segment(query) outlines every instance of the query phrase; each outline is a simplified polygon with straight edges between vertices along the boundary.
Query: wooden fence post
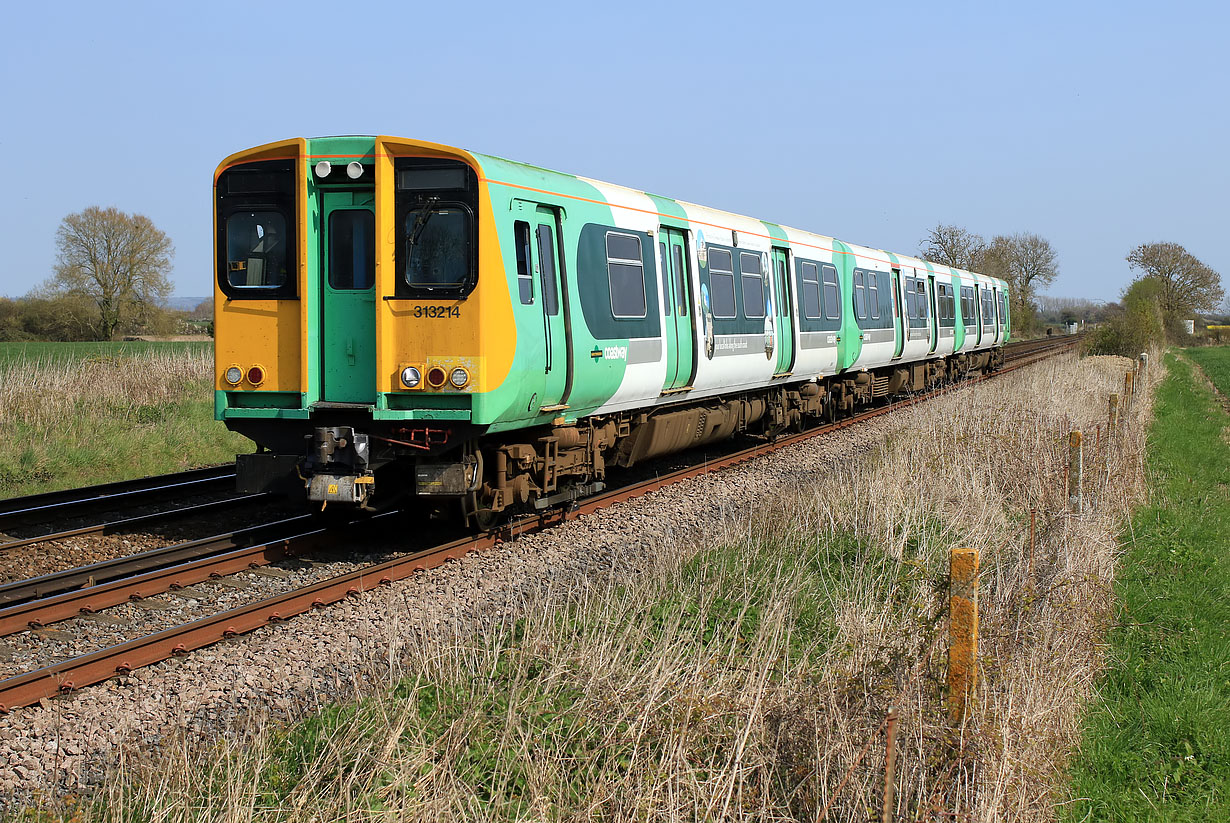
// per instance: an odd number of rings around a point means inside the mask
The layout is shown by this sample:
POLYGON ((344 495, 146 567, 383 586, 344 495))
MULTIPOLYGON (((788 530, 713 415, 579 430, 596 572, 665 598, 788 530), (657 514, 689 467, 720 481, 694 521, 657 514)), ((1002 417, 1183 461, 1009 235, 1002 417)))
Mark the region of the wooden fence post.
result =
POLYGON ((1070 512, 1078 515, 1082 513, 1083 505, 1083 461, 1082 434, 1080 430, 1073 430, 1069 435, 1069 445, 1070 449, 1068 471, 1068 491, 1070 512))
POLYGON ((886 740, 886 760, 882 801, 882 823, 891 823, 894 817, 895 764, 896 756, 896 743, 898 712, 896 706, 891 706, 888 710, 886 740))
POLYGON ((953 548, 950 553, 950 642, 947 680, 949 721, 958 727, 968 716, 974 698, 977 682, 978 610, 977 599, 979 552, 972 548, 953 548))
POLYGON ((1117 426, 1119 414, 1119 395, 1116 393, 1110 393, 1108 403, 1108 439, 1115 431, 1117 426))
POLYGON ((1133 373, 1129 371, 1125 373, 1124 384, 1124 405, 1125 411, 1130 409, 1133 404, 1133 394, 1134 386, 1133 373))

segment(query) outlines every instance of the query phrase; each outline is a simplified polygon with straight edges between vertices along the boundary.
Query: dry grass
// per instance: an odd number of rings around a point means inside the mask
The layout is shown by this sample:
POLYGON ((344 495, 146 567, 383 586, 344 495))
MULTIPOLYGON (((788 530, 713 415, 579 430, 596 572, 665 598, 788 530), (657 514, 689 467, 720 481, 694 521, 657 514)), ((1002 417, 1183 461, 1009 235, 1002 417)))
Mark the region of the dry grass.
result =
POLYGON ((213 420, 213 353, 199 348, 177 350, 160 350, 131 355, 36 359, 18 358, 0 360, 0 424, 7 434, 0 448, 0 498, 159 473, 232 460, 235 452, 249 450, 246 440, 230 433, 213 420))
POLYGON ((610 580, 531 607, 522 619, 466 638, 408 636, 371 680, 389 684, 350 706, 326 709, 288 730, 251 725, 241 742, 204 750, 186 745, 151 769, 121 769, 87 817, 108 820, 818 820, 878 820, 883 773, 883 720, 890 704, 901 709, 895 819, 1049 820, 1066 787, 1065 760, 1078 738, 1080 712, 1098 670, 1120 530, 1144 491, 1141 467, 1149 391, 1141 392, 1120 438, 1105 437, 1106 397, 1121 388, 1126 359, 1066 357, 902 413, 895 418, 894 433, 865 460, 800 468, 797 482, 752 514, 733 512, 705 541, 662 546, 646 573, 610 580), (947 552, 955 545, 981 548, 982 673, 975 712, 964 728, 952 729, 943 720, 947 552), (1086 431, 1085 515, 1070 518, 1063 484, 1069 428, 1086 431), (1028 534, 1030 508, 1039 512, 1032 578, 1028 534))
POLYGON ((178 401, 186 390, 199 388, 202 383, 208 387, 214 377, 212 352, 187 349, 180 351, 153 352, 139 356, 93 357, 77 360, 0 360, 0 422, 25 424, 38 432, 63 427, 67 420, 80 416, 136 417, 142 408, 178 401))

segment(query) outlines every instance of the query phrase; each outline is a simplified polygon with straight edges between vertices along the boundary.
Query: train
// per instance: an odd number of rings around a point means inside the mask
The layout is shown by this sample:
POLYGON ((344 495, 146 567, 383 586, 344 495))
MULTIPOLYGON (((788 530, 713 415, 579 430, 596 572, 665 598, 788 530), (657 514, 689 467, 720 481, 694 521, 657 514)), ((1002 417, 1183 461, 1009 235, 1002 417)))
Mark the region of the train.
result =
POLYGON ((255 442, 255 452, 236 457, 241 491, 283 491, 315 504, 377 509, 416 501, 485 527, 516 511, 532 513, 603 489, 608 471, 742 434, 768 438, 845 415, 887 398, 1000 368, 1010 332, 1010 294, 1005 281, 770 222, 432 142, 388 136, 291 138, 227 156, 214 174, 216 419, 255 442))

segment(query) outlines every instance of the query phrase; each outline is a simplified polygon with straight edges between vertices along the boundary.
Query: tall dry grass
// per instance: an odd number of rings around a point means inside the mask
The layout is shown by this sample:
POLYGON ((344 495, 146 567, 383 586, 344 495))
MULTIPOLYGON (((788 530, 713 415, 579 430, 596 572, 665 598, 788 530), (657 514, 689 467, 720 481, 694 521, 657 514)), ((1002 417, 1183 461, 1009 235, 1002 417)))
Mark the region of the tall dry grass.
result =
POLYGON ((1080 713, 1101 664, 1099 642, 1107 623, 1120 528, 1142 493, 1143 431, 1159 367, 1143 378, 1135 405, 1115 439, 1104 434, 1107 394, 1121 389, 1126 359, 1068 357, 899 413, 887 438, 862 459, 800 465, 796 480, 752 512, 734 510, 703 539, 664 544, 644 568, 529 606, 522 618, 458 638, 406 632, 391 624, 388 660, 369 671, 361 700, 285 730, 254 723, 236 740, 215 747, 173 744, 154 766, 121 768, 88 817, 109 820, 226 821, 281 820, 878 820, 882 784, 884 715, 891 704, 901 711, 894 819, 1047 820, 1065 792, 1065 759, 1077 740, 1080 713), (973 714, 961 729, 947 726, 943 705, 947 552, 956 545, 982 550, 980 682, 973 714), (1064 475, 1069 429, 1086 431, 1085 514, 1068 516, 1064 475), (1027 532, 1031 507, 1039 514, 1032 573, 1027 532))
POLYGON ((91 416, 135 417, 141 408, 179 401, 189 392, 205 395, 211 387, 213 376, 212 352, 186 349, 172 352, 157 351, 135 356, 93 357, 76 360, 50 359, 19 359, 0 361, 0 425, 23 424, 36 431, 59 429, 74 418, 91 416))
POLYGON ((153 351, 132 355, 46 360, 18 358, 0 361, 0 423, 6 434, 0 445, 0 498, 162 473, 232 460, 237 452, 251 450, 245 439, 230 433, 213 420, 213 353, 185 348, 177 351, 153 351))

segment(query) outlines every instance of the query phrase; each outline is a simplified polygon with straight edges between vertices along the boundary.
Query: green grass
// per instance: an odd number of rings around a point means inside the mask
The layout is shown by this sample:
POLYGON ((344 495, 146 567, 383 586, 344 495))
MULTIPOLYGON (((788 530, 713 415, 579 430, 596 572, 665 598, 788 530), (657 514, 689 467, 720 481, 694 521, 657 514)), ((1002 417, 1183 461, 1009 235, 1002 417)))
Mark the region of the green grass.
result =
POLYGON ((213 365, 208 344, 126 342, 111 344, 0 344, 0 422, 6 435, 0 441, 0 499, 177 471, 200 466, 230 462, 236 453, 251 451, 251 444, 213 419, 213 365))
MULTIPOLYGON (((1230 420, 1187 363, 1167 355, 1168 376, 1159 388, 1149 446, 1148 469, 1152 500, 1134 515, 1117 588, 1120 605, 1118 625, 1110 634, 1110 667, 1087 725, 1081 752, 1072 767, 1074 802, 1063 810, 1067 820, 1138 820, 1197 821, 1230 820, 1230 557, 1230 447, 1225 436, 1230 420)), ((1214 365, 1214 380, 1230 379, 1230 349, 1206 349, 1199 358, 1214 365)))
POLYGON ((1185 354, 1198 363, 1201 368, 1223 394, 1230 397, 1230 346, 1190 348, 1185 350, 1185 354))
POLYGON ((130 341, 111 342, 0 342, 0 366, 17 361, 47 364, 69 362, 93 358, 141 356, 156 352, 168 353, 181 352, 204 353, 211 349, 212 344, 208 342, 130 341))

